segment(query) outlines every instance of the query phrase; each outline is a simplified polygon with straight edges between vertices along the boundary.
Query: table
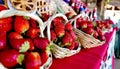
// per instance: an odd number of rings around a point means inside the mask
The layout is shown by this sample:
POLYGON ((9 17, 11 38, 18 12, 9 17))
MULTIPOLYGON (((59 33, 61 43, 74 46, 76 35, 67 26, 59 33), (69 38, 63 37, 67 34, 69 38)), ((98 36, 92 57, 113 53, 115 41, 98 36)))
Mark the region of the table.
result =
MULTIPOLYGON (((109 54, 107 53, 109 52, 113 54, 113 50, 114 48, 109 46, 113 36, 115 33, 115 29, 112 29, 114 30, 110 32, 105 34, 106 40, 105 44, 104 44, 100 46, 88 49, 83 49, 78 53, 70 57, 65 58, 61 59, 57 59, 55 58, 53 59, 53 63, 50 68, 51 69, 103 69, 103 68, 105 69, 103 64, 101 63, 105 63, 108 59, 109 54), (112 49, 112 51, 108 51, 111 49, 112 49)), ((111 63, 112 65, 112 60, 111 63)))

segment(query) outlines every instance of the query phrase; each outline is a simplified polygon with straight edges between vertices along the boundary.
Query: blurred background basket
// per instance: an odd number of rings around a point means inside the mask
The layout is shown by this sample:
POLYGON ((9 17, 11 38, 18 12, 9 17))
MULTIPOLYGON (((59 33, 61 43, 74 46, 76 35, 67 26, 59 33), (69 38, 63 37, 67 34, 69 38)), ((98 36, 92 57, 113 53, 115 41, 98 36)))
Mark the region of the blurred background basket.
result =
POLYGON ((83 32, 83 31, 80 30, 76 28, 76 22, 77 18, 82 17, 84 19, 90 20, 88 16, 85 14, 80 14, 78 15, 73 19, 70 20, 71 24, 72 22, 74 27, 73 29, 78 38, 80 42, 82 47, 85 48, 90 48, 99 46, 105 43, 105 41, 100 41, 100 40, 93 37, 93 36, 83 32))
POLYGON ((55 2, 51 0, 37 0, 37 12, 40 16, 42 13, 48 13, 46 14, 52 15, 56 13, 57 11, 55 2))

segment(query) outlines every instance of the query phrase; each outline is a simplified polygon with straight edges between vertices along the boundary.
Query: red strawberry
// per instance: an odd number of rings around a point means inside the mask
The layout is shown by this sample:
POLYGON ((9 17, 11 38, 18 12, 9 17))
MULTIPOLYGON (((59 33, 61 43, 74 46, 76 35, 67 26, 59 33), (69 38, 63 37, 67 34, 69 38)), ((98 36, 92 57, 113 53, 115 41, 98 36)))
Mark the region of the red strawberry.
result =
POLYGON ((31 27, 33 27, 37 28, 38 24, 37 24, 36 20, 32 19, 31 17, 29 22, 31 27))
POLYGON ((51 37, 51 41, 55 41, 57 37, 56 38, 56 34, 54 30, 52 30, 50 31, 51 37))
POLYGON ((19 33, 25 33, 29 28, 29 21, 27 20, 22 16, 16 16, 15 19, 14 26, 14 30, 19 33))
POLYGON ((7 10, 7 7, 3 6, 5 5, 0 4, 0 11, 5 10, 7 10))
POLYGON ((46 38, 38 37, 33 39, 34 44, 37 48, 42 50, 46 50, 46 48, 49 44, 50 43, 48 39, 46 38))
POLYGON ((46 13, 42 13, 42 18, 44 22, 47 21, 50 16, 51 15, 49 15, 46 13))
POLYGON ((75 47, 74 41, 70 46, 68 46, 66 47, 70 50, 73 50, 75 47))
POLYGON ((70 34, 66 31, 64 36, 62 38, 62 44, 66 46, 70 46, 72 44, 73 40, 70 34))
POLYGON ((94 32, 93 36, 96 38, 98 38, 98 33, 95 29, 94 32))
POLYGON ((25 55, 25 69, 40 69, 41 63, 42 65, 41 58, 38 52, 31 52, 25 55))
POLYGON ((45 62, 46 64, 46 60, 47 61, 49 56, 46 50, 44 50, 40 53, 41 56, 42 66, 45 62))
POLYGON ((97 34, 101 36, 102 34, 102 32, 100 28, 98 27, 96 27, 96 31, 99 33, 97 34))
POLYGON ((54 29, 57 37, 61 37, 65 34, 65 30, 64 29, 59 27, 55 27, 54 29))
POLYGON ((6 43, 6 32, 4 31, 0 31, 0 50, 4 49, 6 45, 7 41, 6 43))
POLYGON ((60 22, 61 24, 61 19, 60 21, 59 17, 55 17, 57 18, 54 18, 52 22, 54 25, 54 26, 59 25, 60 22))
POLYGON ((79 23, 79 26, 82 28, 87 28, 87 22, 85 21, 81 21, 83 22, 79 23))
POLYGON ((24 37, 22 35, 16 32, 11 32, 8 34, 8 38, 11 39, 22 39, 24 37))
POLYGON ((77 37, 73 30, 69 31, 69 32, 73 40, 76 40, 77 38, 77 37))
POLYGON ((72 14, 72 12, 69 12, 65 14, 68 19, 71 19, 75 17, 77 15, 72 14))
POLYGON ((30 42, 28 40, 22 39, 13 39, 9 41, 11 42, 10 43, 12 47, 20 52, 25 52, 29 50, 30 48, 30 42))
POLYGON ((6 67, 13 67, 17 65, 18 63, 18 59, 19 53, 15 50, 14 49, 10 50, 6 49, 8 50, 5 50, 1 52, 0 53, 0 62, 6 67))
POLYGON ((29 29, 26 33, 26 37, 27 36, 33 39, 34 38, 38 36, 39 36, 40 30, 39 28, 32 27, 30 28, 29 29))
POLYGON ((30 46, 29 50, 32 51, 34 50, 34 44, 32 40, 33 39, 26 39, 26 41, 28 41, 30 45, 30 46))
POLYGON ((7 31, 11 30, 12 28, 12 21, 13 21, 12 17, 8 17, 6 18, 0 18, 0 30, 7 31))
POLYGON ((102 21, 98 20, 100 21, 96 21, 97 27, 101 28, 102 26, 102 21))
POLYGON ((88 34, 93 35, 94 33, 94 29, 92 28, 87 28, 87 30, 85 32, 88 34))
POLYGON ((105 41, 105 37, 106 36, 102 35, 98 37, 101 41, 105 41))
POLYGON ((68 22, 65 26, 65 30, 70 31, 72 30, 72 25, 68 22))
POLYGON ((87 21, 87 27, 90 28, 94 28, 94 26, 92 22, 93 21, 87 21))

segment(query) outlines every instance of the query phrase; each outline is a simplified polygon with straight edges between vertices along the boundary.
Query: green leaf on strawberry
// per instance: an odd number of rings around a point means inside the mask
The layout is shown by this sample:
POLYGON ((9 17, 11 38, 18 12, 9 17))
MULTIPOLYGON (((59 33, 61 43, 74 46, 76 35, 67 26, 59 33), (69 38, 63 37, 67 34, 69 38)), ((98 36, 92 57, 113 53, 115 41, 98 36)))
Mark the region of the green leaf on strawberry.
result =
POLYGON ((24 61, 25 55, 21 54, 19 54, 17 58, 17 61, 21 66, 22 64, 23 59, 24 61))
POLYGON ((30 47, 30 43, 27 41, 25 41, 20 48, 19 52, 24 52, 28 51, 28 50, 30 47))

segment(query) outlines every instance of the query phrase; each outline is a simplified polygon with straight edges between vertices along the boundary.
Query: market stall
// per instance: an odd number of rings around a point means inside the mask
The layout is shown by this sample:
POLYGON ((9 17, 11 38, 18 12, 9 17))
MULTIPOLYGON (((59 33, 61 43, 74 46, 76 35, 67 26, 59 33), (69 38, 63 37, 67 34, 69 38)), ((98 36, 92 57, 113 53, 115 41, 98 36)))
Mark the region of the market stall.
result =
POLYGON ((113 24, 112 20, 107 19, 102 21, 103 20, 97 20, 95 13, 96 13, 96 8, 91 11, 88 9, 86 4, 80 1, 74 0, 69 0, 71 1, 65 0, 38 0, 34 1, 30 0, 31 1, 24 0, 24 4, 22 0, 18 1, 10 0, 5 0, 5 6, 3 2, 4 1, 0 1, 0 37, 0 42, 4 44, 0 44, 0 69, 12 68, 39 69, 110 69, 110 68, 114 69, 114 48, 115 40, 116 28, 113 27, 114 23, 113 24), (12 59, 12 61, 8 60, 12 59), (4 38, 2 37, 1 36, 4 36, 4 38), (1 40, 4 39, 3 41, 1 40), (5 56, 7 57, 2 57, 5 56), (12 57, 15 56, 14 58, 12 57))

